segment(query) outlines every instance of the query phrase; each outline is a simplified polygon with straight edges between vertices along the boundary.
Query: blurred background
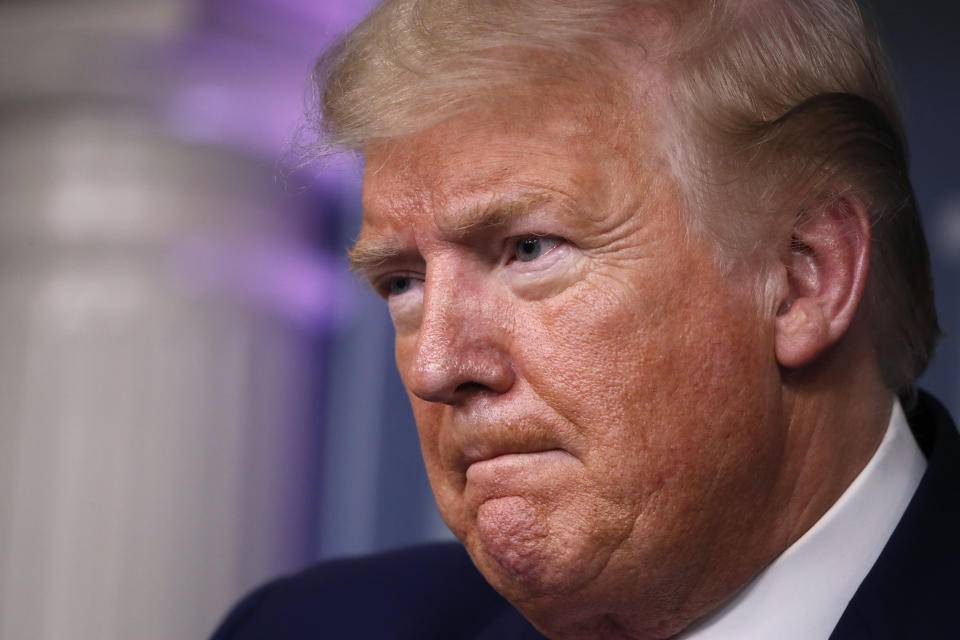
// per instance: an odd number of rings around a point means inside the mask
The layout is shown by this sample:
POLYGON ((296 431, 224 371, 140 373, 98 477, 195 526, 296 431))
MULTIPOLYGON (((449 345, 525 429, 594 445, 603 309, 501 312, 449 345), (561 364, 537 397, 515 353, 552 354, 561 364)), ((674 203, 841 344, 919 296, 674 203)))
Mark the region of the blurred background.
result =
MULTIPOLYGON (((302 119, 308 73, 317 54, 372 6, 369 0, 0 0, 0 640, 206 638, 230 604, 261 581, 321 559, 448 537, 424 478, 412 417, 392 362, 392 328, 379 301, 346 273, 344 251, 359 229, 359 166, 347 157, 320 171, 296 166, 290 143, 302 119)), ((952 2, 877 0, 876 13, 896 69, 911 137, 913 169, 935 265, 941 317, 948 335, 923 383, 960 415, 960 294, 960 187, 955 149, 960 148, 960 47, 958 11, 952 2)))

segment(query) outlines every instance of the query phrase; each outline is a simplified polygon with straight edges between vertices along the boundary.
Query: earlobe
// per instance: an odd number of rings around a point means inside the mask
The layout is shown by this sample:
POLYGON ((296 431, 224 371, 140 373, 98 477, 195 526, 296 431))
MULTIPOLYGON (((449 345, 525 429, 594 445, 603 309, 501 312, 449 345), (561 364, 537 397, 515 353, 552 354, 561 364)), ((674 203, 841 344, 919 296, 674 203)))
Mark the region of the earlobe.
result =
POLYGON ((852 322, 863 295, 869 264, 870 230, 869 218, 864 202, 850 193, 838 195, 834 193, 822 198, 799 218, 781 255, 786 281, 775 320, 775 347, 777 361, 786 368, 798 368, 810 364, 841 338, 852 322))
POLYGON ((777 317, 776 326, 776 359, 782 366, 790 368, 802 367, 813 361, 830 344, 828 322, 821 307, 814 301, 809 298, 802 298, 790 305, 789 310, 777 317))

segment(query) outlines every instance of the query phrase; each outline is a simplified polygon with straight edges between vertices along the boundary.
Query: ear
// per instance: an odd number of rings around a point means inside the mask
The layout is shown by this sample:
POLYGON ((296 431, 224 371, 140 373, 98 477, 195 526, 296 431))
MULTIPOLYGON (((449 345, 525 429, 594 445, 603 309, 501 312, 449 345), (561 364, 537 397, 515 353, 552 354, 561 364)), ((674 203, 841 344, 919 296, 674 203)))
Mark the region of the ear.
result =
POLYGON ((775 325, 775 349, 778 362, 788 368, 802 367, 814 361, 829 347, 838 341, 850 326, 862 298, 868 272, 871 234, 869 217, 863 202, 854 195, 834 192, 821 198, 799 218, 793 229, 789 244, 781 253, 781 260, 786 268, 786 287, 779 303, 775 325))

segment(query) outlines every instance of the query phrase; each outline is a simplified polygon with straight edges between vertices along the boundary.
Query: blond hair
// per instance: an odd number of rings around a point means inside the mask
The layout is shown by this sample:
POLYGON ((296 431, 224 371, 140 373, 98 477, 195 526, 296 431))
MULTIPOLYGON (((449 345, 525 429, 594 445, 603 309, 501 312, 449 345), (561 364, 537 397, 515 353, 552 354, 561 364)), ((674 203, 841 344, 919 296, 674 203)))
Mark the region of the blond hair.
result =
POLYGON ((939 334, 927 250, 907 169, 905 136, 880 51, 854 0, 386 0, 320 59, 316 68, 318 149, 362 149, 371 141, 414 133, 498 97, 500 90, 523 83, 599 82, 619 86, 626 95, 640 92, 630 68, 636 63, 657 65, 668 79, 667 99, 674 122, 672 139, 664 140, 687 205, 687 223, 716 240, 721 258, 749 255, 760 247, 766 230, 786 206, 798 217, 810 203, 805 197, 839 184, 865 202, 873 223, 871 267, 865 303, 872 325, 878 361, 887 386, 899 392, 909 387, 926 367, 939 334))

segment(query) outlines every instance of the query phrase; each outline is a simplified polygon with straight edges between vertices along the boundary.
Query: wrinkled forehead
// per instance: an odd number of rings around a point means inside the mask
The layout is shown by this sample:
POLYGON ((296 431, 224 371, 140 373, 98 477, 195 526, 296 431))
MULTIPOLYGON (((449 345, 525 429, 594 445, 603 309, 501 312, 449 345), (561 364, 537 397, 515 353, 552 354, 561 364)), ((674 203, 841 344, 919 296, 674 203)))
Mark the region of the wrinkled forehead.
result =
POLYGON ((564 177, 549 173, 567 170, 584 174, 578 179, 589 182, 587 164, 601 170, 611 163, 629 163, 639 175, 663 160, 658 152, 658 126, 663 120, 658 110, 605 83, 587 81, 535 88, 517 87, 477 100, 471 109, 418 132, 394 138, 374 140, 366 146, 363 204, 366 217, 399 206, 436 210, 444 208, 444 202, 460 194, 480 191, 496 182, 509 182, 511 177, 523 178, 525 173, 543 171, 544 182, 559 182, 564 177), (530 158, 552 158, 549 167, 531 165, 530 158))
POLYGON ((384 220, 398 220, 390 213, 403 211, 407 222, 428 217, 439 227, 446 227, 442 218, 498 195, 508 195, 512 184, 538 182, 554 185, 561 176, 555 174, 562 170, 577 171, 559 158, 557 164, 542 162, 546 158, 568 155, 592 137, 616 130, 611 127, 599 128, 603 133, 595 132, 587 120, 574 117, 557 102, 520 99, 482 106, 413 134, 369 144, 366 152, 363 190, 364 232, 384 220))
POLYGON ((364 217, 360 235, 350 255, 355 272, 368 276, 390 257, 409 256, 454 243, 477 242, 507 228, 543 224, 544 220, 563 218, 568 226, 599 232, 625 216, 643 217, 653 203, 662 203, 672 185, 664 154, 652 132, 657 119, 635 107, 627 125, 623 108, 581 99, 585 92, 568 95, 530 93, 446 120, 419 133, 371 144, 367 152, 363 199, 364 217))

